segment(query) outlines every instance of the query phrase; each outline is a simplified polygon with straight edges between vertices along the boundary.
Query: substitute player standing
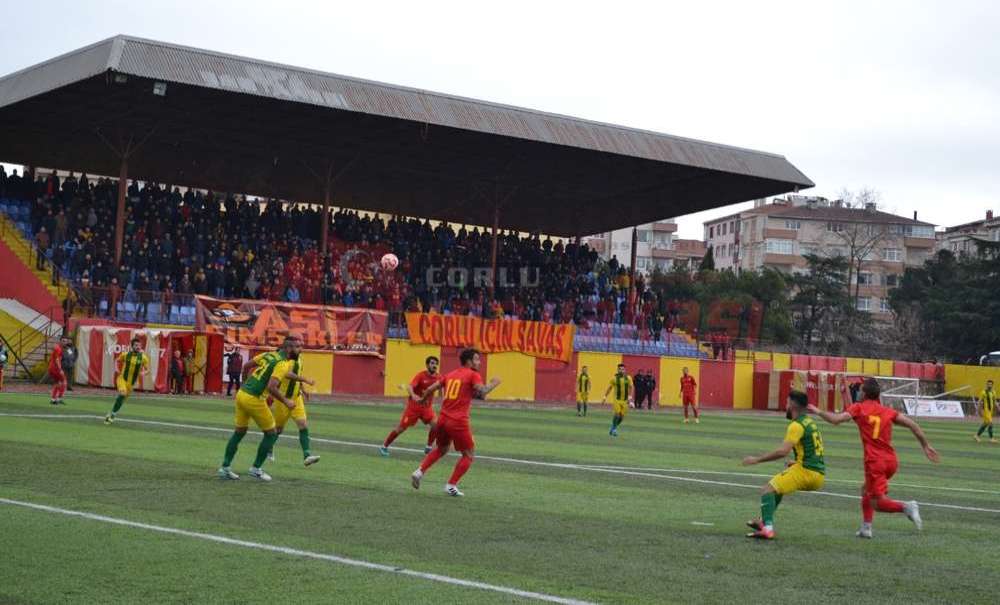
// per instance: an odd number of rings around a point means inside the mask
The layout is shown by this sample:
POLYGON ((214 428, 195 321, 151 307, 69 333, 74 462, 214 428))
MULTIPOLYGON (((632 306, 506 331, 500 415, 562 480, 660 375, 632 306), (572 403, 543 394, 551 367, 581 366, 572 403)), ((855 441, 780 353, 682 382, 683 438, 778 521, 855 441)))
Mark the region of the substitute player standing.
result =
POLYGON ((589 398, 589 394, 591 389, 591 380, 589 376, 587 366, 582 366, 580 375, 577 378, 576 384, 577 406, 577 416, 586 416, 589 398))
POLYGON ((694 419, 696 424, 700 423, 698 407, 696 401, 696 395, 697 383, 693 376, 690 376, 689 371, 687 367, 682 367, 682 376, 680 379, 680 392, 682 400, 684 417, 683 423, 687 424, 689 422, 688 415, 688 410, 689 406, 693 409, 694 419))
POLYGON ((618 435, 618 428, 624 419, 625 416, 634 396, 634 385, 633 380, 626 372, 625 364, 622 363, 617 365, 617 372, 611 380, 602 400, 602 404, 606 402, 609 394, 614 390, 614 397, 612 402, 613 410, 613 415, 611 427, 608 434, 616 438, 618 435))
POLYGON ((63 336, 53 349, 49 359, 49 363, 48 372, 53 384, 50 403, 53 405, 66 405, 63 399, 67 386, 67 377, 62 366, 62 361, 64 348, 69 346, 71 342, 68 337, 63 336))
POLYGON ((379 453, 383 456, 389 456, 389 446, 400 435, 419 421, 428 426, 428 433, 427 442, 424 449, 425 454, 429 453, 436 436, 436 429, 433 402, 434 392, 428 392, 429 387, 433 386, 440 377, 438 373, 439 359, 434 356, 428 356, 425 360, 425 370, 417 373, 405 388, 408 394, 407 402, 397 427, 390 432, 379 449, 379 453))
POLYGON ((981 436, 984 431, 988 431, 988 435, 990 439, 991 443, 997 443, 998 439, 994 436, 993 423, 993 415, 996 409, 996 394, 993 389, 993 380, 988 380, 983 391, 978 396, 982 423, 975 437, 976 442, 981 442, 981 436))
POLYGON ((786 410, 786 418, 790 420, 783 442, 776 450, 760 456, 747 456, 741 463, 746 466, 784 458, 794 450, 795 460, 786 469, 772 478, 761 490, 761 518, 747 523, 754 531, 746 537, 767 540, 774 539, 774 515, 784 496, 799 491, 814 491, 822 488, 825 481, 825 467, 823 441, 815 421, 807 415, 808 399, 805 393, 793 390, 789 395, 786 410))
POLYGON ((141 350, 141 344, 139 338, 132 338, 129 350, 120 353, 116 360, 118 375, 116 382, 116 386, 118 393, 112 409, 105 417, 105 424, 112 424, 125 401, 130 395, 140 375, 145 376, 149 371, 149 357, 141 350))
POLYGON ((809 409, 834 426, 852 419, 857 424, 864 451, 864 464, 865 482, 862 488, 861 501, 864 522, 856 535, 862 538, 872 538, 872 523, 875 510, 890 513, 905 513, 918 529, 923 529, 917 501, 902 502, 890 499, 887 495, 889 481, 897 471, 898 461, 891 443, 893 423, 905 426, 914 434, 928 459, 935 463, 939 461, 939 455, 929 443, 920 427, 910 418, 880 403, 880 386, 876 380, 869 378, 864 381, 861 390, 864 398, 861 402, 850 405, 843 412, 835 413, 821 411, 813 405, 809 409))
POLYGON ((436 448, 426 455, 419 467, 411 474, 411 483, 415 489, 419 489, 422 477, 440 458, 447 454, 452 443, 461 455, 444 489, 447 494, 455 497, 464 495, 458 488, 458 483, 473 462, 475 445, 470 423, 470 411, 472 397, 483 398, 500 384, 499 379, 495 378, 485 385, 479 372, 481 357, 478 350, 469 348, 462 351, 460 355, 461 367, 446 374, 427 390, 431 393, 440 388, 445 389, 437 426, 436 448))

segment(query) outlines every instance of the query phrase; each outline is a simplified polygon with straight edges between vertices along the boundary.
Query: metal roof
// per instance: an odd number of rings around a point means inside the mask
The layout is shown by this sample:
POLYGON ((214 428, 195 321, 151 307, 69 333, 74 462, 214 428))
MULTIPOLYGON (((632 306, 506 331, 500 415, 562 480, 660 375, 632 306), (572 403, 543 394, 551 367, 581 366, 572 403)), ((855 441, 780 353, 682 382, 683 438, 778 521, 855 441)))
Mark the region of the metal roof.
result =
POLYGON ((391 181, 410 175, 412 191, 402 185, 353 187, 350 174, 336 188, 362 208, 411 214, 429 211, 431 217, 488 224, 493 214, 451 198, 479 199, 483 184, 492 184, 505 201, 501 220, 506 226, 564 235, 602 231, 814 185, 804 174, 779 155, 369 81, 133 37, 118 36, 0 78, 0 129, 18 137, 30 136, 33 121, 57 118, 79 147, 61 154, 22 140, 0 147, 0 159, 96 171, 94 153, 105 153, 100 138, 149 139, 158 146, 172 145, 183 157, 202 129, 218 157, 199 157, 200 169, 156 151, 139 153, 162 161, 159 169, 144 161, 141 173, 130 160, 130 174, 175 182, 183 176, 212 182, 180 182, 318 202, 316 186, 295 186, 290 182, 301 174, 273 175, 279 160, 318 165, 321 159, 343 165, 355 159, 366 165, 364 179, 372 181, 393 173, 391 181), (449 200, 436 209, 425 202, 407 205, 405 198, 436 196, 449 200), (257 168, 257 174, 223 167, 238 158, 257 168), (167 96, 153 99, 150 82, 167 82, 167 96), (78 102, 76 120, 67 106, 53 117, 54 105, 78 102), (95 148, 88 151, 83 139, 88 131, 95 148), (273 159, 267 179, 259 173, 273 159), (549 205, 549 212, 537 212, 540 205, 549 205), (209 175, 204 164, 216 164, 209 175))

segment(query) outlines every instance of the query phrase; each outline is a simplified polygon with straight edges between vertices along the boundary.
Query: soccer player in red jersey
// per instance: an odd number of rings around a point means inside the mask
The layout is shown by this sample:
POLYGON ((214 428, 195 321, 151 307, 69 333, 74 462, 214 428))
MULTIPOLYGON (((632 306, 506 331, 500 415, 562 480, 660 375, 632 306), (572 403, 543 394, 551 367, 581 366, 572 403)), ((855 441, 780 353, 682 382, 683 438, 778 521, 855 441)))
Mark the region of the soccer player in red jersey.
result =
POLYGON ((683 422, 688 424, 688 406, 692 408, 696 424, 700 422, 699 417, 699 413, 696 401, 696 393, 697 383, 693 376, 690 375, 687 366, 682 369, 683 374, 680 380, 680 390, 682 399, 684 418, 683 422))
POLYGON ((71 340, 67 337, 63 336, 53 349, 49 359, 48 373, 53 382, 53 386, 51 392, 51 399, 50 403, 53 405, 65 405, 63 397, 67 388, 67 378, 62 366, 62 359, 64 347, 70 346, 71 340))
POLYGON ((869 378, 864 381, 861 388, 864 398, 861 402, 850 405, 841 413, 822 412, 815 406, 810 406, 810 410, 835 426, 851 419, 857 424, 864 450, 864 463, 865 481, 862 488, 861 501, 864 522, 856 535, 862 538, 871 538, 874 511, 893 513, 905 513, 918 529, 923 529, 917 501, 902 502, 890 499, 887 495, 889 481, 897 471, 898 461, 891 443, 893 424, 902 425, 911 431, 920 444, 927 458, 934 463, 939 461, 939 454, 929 443, 919 425, 909 417, 881 404, 880 399, 880 386, 876 380, 869 378))
POLYGON ((452 444, 461 455, 445 488, 447 494, 453 496, 464 496, 456 485, 474 461, 474 441, 470 424, 470 411, 472 397, 483 398, 501 383, 497 378, 492 379, 489 384, 485 384, 478 370, 481 363, 481 357, 478 350, 469 348, 462 351, 460 355, 461 367, 446 374, 427 390, 430 394, 443 386, 444 394, 437 426, 436 448, 426 455, 419 468, 412 473, 411 481, 414 488, 419 490, 421 479, 430 467, 448 452, 452 444))
POLYGON ((424 453, 429 453, 436 436, 434 411, 432 406, 434 393, 427 390, 441 378, 438 373, 439 359, 434 356, 428 356, 425 361, 426 370, 417 373, 411 381, 405 388, 409 396, 398 426, 390 432, 379 449, 379 453, 383 456, 389 456, 388 447, 396 438, 419 421, 429 426, 427 442, 424 453))

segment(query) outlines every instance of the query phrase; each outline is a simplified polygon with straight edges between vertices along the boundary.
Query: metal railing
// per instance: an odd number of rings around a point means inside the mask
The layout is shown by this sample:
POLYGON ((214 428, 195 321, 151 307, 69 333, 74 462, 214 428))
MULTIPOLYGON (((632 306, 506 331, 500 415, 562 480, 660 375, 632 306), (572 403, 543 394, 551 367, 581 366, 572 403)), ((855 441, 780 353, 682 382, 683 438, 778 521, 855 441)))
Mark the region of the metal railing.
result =
POLYGON ((52 349, 51 344, 62 335, 64 330, 53 317, 62 311, 60 307, 54 306, 36 315, 12 334, 2 336, 9 354, 14 356, 17 362, 12 377, 16 378, 18 374, 17 370, 18 366, 23 370, 25 376, 36 383, 41 381, 45 376, 44 370, 36 372, 36 368, 46 362, 52 349), (54 324, 59 329, 53 329, 54 324))

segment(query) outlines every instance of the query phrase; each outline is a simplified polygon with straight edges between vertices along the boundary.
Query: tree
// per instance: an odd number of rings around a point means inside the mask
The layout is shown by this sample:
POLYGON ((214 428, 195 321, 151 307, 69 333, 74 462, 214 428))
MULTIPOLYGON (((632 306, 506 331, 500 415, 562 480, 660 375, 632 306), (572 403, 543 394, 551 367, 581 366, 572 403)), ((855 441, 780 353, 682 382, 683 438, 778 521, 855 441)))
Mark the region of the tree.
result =
POLYGON ((709 246, 699 266, 698 272, 703 273, 715 270, 715 266, 713 250, 711 246, 709 246))
MULTIPOLYGON (((848 266, 846 283, 849 289, 852 280, 855 284, 852 300, 856 308, 860 292, 860 276, 864 262, 869 261, 879 246, 888 236, 888 226, 871 222, 850 222, 840 224, 841 229, 834 231, 834 239, 845 247, 848 266)), ((878 191, 866 188, 856 192, 842 189, 841 198, 849 206, 874 212, 882 196, 878 191)))
POLYGON ((792 309, 796 312, 794 324, 799 337, 801 350, 806 353, 812 353, 814 342, 829 351, 837 349, 838 336, 843 320, 851 310, 850 297, 846 288, 848 265, 847 259, 842 256, 827 258, 809 254, 805 256, 808 268, 807 272, 793 277, 796 292, 791 300, 792 309))

